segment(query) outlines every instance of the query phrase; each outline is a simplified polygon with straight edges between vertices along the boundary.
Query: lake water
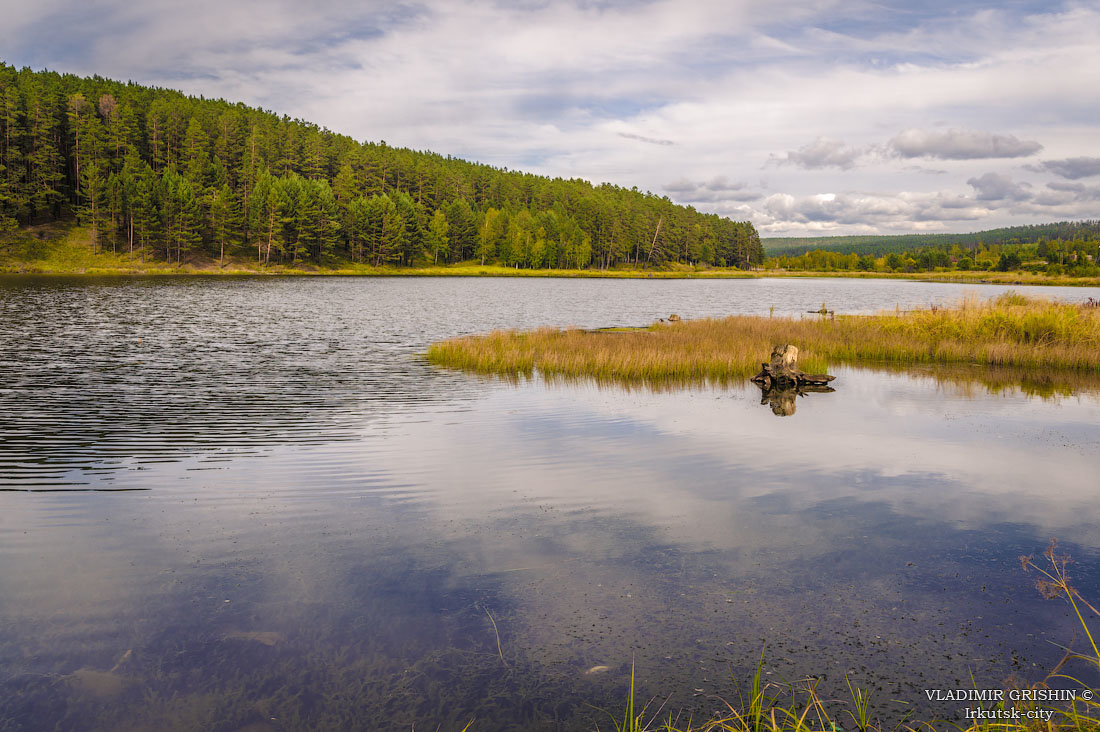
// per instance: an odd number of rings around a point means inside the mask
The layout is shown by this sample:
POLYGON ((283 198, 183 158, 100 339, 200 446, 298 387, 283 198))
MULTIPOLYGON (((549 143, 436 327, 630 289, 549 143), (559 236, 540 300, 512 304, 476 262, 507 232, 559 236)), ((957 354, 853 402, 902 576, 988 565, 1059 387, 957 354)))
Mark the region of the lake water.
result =
MULTIPOLYGON (((928 705, 923 689, 1042 680, 1074 636, 1075 623, 1063 602, 1042 600, 1017 557, 1041 552, 1053 536, 1076 560, 1073 577, 1086 598, 1100 597, 1100 400, 1094 388, 993 385, 980 369, 912 372, 835 368, 837 392, 799 398, 794 416, 775 417, 752 384, 662 389, 486 378, 431 367, 419 356, 435 339, 505 327, 640 325, 675 312, 685 317, 745 313, 903 309, 1011 289, 878 280, 645 281, 514 279, 114 279, 0 278, 0 707, 0 730, 153 730, 462 729, 591 729, 622 709, 634 661, 639 696, 668 711, 709 715, 744 686, 763 650, 766 679, 779 683, 816 675, 827 697, 846 695, 844 676, 872 690, 873 705, 884 720, 955 714, 960 705, 928 705)), ((1039 294, 1079 301, 1100 295, 1096 288, 1030 288, 1039 294)))

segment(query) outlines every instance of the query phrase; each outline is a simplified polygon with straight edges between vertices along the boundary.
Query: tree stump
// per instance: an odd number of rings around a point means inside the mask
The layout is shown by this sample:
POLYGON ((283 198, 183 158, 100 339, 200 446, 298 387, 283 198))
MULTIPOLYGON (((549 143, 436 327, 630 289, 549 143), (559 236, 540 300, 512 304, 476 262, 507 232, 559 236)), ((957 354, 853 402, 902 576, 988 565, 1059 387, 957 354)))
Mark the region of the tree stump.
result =
POLYGON ((767 391, 773 388, 788 389, 809 386, 822 386, 833 380, 835 376, 823 374, 806 374, 797 367, 798 348, 792 345, 784 344, 775 347, 772 352, 770 362, 762 364, 762 370, 751 379, 767 391))

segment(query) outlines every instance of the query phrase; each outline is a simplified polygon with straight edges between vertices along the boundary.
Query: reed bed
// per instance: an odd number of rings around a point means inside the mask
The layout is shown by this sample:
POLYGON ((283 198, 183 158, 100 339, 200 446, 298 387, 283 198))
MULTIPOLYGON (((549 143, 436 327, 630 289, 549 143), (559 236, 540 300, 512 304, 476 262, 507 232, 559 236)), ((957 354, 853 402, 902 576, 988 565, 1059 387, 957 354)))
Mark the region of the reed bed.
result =
POLYGON ((757 372, 775 344, 789 343, 800 348, 799 366, 809 372, 824 372, 835 363, 858 364, 969 363, 1044 371, 1100 372, 1100 307, 1029 298, 1010 293, 988 302, 969 297, 950 308, 931 308, 901 313, 887 312, 874 315, 801 318, 754 316, 738 316, 657 324, 645 329, 613 332, 547 328, 530 331, 499 331, 456 338, 431 345, 426 357, 439 365, 495 374, 529 374, 651 381, 678 379, 722 381, 747 378, 757 372))

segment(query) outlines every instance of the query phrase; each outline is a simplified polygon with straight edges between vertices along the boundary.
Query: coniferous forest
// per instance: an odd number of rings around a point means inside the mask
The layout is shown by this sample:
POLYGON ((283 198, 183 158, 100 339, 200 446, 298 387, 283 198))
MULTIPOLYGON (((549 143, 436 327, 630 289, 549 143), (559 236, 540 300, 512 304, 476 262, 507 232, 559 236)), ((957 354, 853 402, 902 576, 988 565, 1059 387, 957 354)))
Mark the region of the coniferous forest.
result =
POLYGON ((260 264, 349 261, 378 265, 411 265, 471 261, 523 268, 608 268, 617 266, 686 264, 745 267, 763 262, 763 250, 754 225, 703 213, 637 189, 534 175, 373 142, 362 143, 307 122, 226 101, 190 97, 172 90, 0 65, 0 230, 73 218, 89 228, 93 247, 178 263, 198 254, 216 259, 246 256, 260 264))

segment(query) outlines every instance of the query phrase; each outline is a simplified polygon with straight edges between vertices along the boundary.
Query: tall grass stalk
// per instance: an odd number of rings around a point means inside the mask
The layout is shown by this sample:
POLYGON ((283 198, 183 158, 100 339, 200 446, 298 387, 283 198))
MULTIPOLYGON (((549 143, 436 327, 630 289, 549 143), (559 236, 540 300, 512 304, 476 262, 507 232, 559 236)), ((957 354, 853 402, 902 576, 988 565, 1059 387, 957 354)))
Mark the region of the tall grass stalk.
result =
POLYGON ((788 342, 800 348, 799 365, 807 372, 823 372, 836 363, 857 364, 974 363, 989 366, 1020 367, 1040 371, 1100 372, 1100 308, 1006 294, 990 302, 969 298, 951 308, 933 307, 916 311, 860 316, 837 315, 835 319, 741 316, 657 324, 646 329, 613 332, 547 328, 530 331, 498 331, 448 340, 431 345, 426 357, 433 363, 487 373, 553 375, 650 381, 673 379, 741 380, 757 372, 773 346, 788 342))

